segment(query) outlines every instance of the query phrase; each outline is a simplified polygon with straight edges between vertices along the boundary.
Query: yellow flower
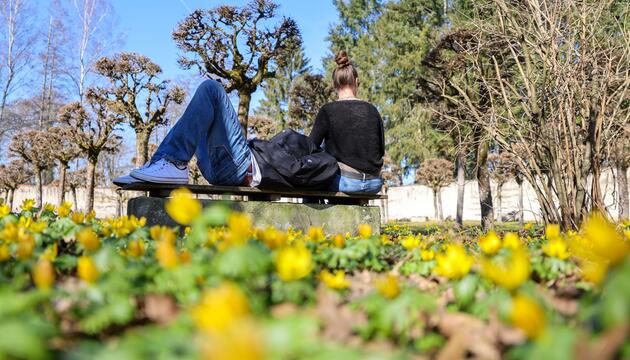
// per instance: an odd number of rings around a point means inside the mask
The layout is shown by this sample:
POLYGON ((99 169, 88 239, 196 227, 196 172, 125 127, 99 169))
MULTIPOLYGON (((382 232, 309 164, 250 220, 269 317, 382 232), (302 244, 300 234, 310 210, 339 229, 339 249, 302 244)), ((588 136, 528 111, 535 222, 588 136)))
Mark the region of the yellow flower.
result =
POLYGON ((358 228, 358 231, 359 237, 364 239, 372 236, 372 229, 370 225, 368 224, 360 224, 358 228))
POLYGON ((145 251, 145 246, 144 241, 140 239, 135 239, 137 240, 131 240, 128 245, 126 253, 129 256, 135 257, 137 258, 143 255, 145 251))
POLYGON ((70 213, 72 208, 72 204, 70 202, 64 201, 57 209, 57 215, 60 217, 67 217, 70 213))
POLYGON ((42 258, 36 264, 33 269, 32 274, 33 281, 37 288, 43 289, 47 289, 51 288, 54 283, 55 279, 55 274, 52 262, 50 260, 42 258))
POLYGON ((0 218, 4 217, 10 214, 11 213, 11 209, 8 204, 4 204, 0 205, 0 218))
POLYGON ((497 253, 500 249, 502 245, 501 239, 499 237, 494 231, 491 231, 484 236, 482 236, 478 241, 478 243, 482 252, 488 255, 493 255, 497 253))
POLYGON ((510 320, 513 325, 521 330, 530 338, 537 338, 544 332, 546 325, 546 317, 542 308, 538 303, 527 296, 523 295, 517 295, 512 300, 512 306, 510 314, 510 320))
POLYGON ((51 261, 55 260, 57 256, 58 252, 58 247, 57 243, 54 243, 54 244, 48 247, 41 256, 41 258, 50 260, 51 261))
POLYGON ((96 212, 93 210, 91 210, 85 217, 85 221, 88 222, 92 221, 96 216, 96 212))
POLYGON ((237 324, 234 324, 221 333, 207 334, 201 346, 202 354, 204 359, 237 360, 247 359, 248 360, 263 360, 268 358, 265 350, 264 333, 249 321, 242 321, 237 324))
POLYGON ((237 285, 228 282, 224 282, 215 288, 205 291, 200 302, 191 309, 191 315, 198 328, 211 333, 216 332, 222 332, 229 328, 233 324, 237 323, 249 315, 250 311, 249 303, 247 298, 237 285))
POLYGON ((249 216, 243 213, 234 212, 229 215, 227 223, 227 227, 229 231, 226 235, 225 240, 226 244, 232 246, 236 246, 245 244, 252 236, 252 222, 249 216))
POLYGON ((10 253, 9 247, 6 245, 0 245, 0 262, 3 262, 9 259, 10 259, 11 254, 10 253))
POLYGON ((531 267, 529 259, 529 255, 524 248, 518 248, 511 251, 511 255, 507 257, 501 256, 494 257, 491 259, 486 259, 482 260, 482 272, 484 276, 498 285, 509 290, 513 290, 521 286, 524 282, 528 280, 531 272, 531 267))
POLYGON ((50 212, 54 212, 56 207, 53 204, 47 203, 45 204, 44 205, 44 210, 50 212))
POLYGON ((43 232, 46 228, 47 227, 47 223, 44 221, 31 221, 28 227, 29 230, 33 233, 39 233, 43 232))
POLYGON ((25 234, 20 237, 18 244, 17 252, 16 254, 18 259, 26 259, 31 257, 33 253, 35 246, 35 241, 34 237, 30 234, 25 234))
POLYGON ((307 232, 307 236, 310 241, 315 242, 320 242, 325 240, 325 235, 322 227, 316 227, 310 226, 307 232))
POLYGON ((21 209, 24 211, 30 211, 34 208, 35 204, 35 200, 31 199, 24 199, 21 205, 21 209))
POLYGON ((274 228, 270 226, 264 230, 260 229, 257 229, 256 234, 256 238, 260 241, 264 243, 265 245, 271 249, 274 249, 286 245, 288 238, 287 233, 279 231, 274 228))
POLYGON ((149 231, 151 239, 157 242, 161 242, 163 241, 168 242, 174 244, 176 239, 176 234, 170 227, 156 225, 151 227, 149 231))
POLYGON ((436 254, 436 267, 432 270, 438 275, 453 279, 459 279, 468 273, 474 261, 472 257, 467 254, 463 246, 458 244, 450 244, 446 246, 446 251, 443 253, 436 254))
POLYGON ((557 237, 549 239, 547 244, 545 244, 542 248, 544 254, 550 257, 554 257, 562 260, 566 259, 570 256, 566 242, 560 237, 557 237))
POLYGON ((533 229, 534 224, 530 222, 528 222, 524 224, 523 229, 528 232, 533 229))
POLYGON ((184 225, 189 225, 193 220, 199 216, 202 210, 202 205, 198 200, 194 199, 191 192, 185 188, 180 188, 171 192, 171 197, 166 204, 165 208, 169 216, 178 223, 184 225))
POLYGON ((388 299, 393 299, 399 296, 401 289, 398 280, 395 276, 391 274, 387 274, 386 276, 380 277, 376 279, 374 284, 378 292, 384 297, 388 299))
POLYGON ((178 254, 175 246, 173 242, 163 240, 158 242, 156 248, 156 257, 161 266, 167 269, 172 269, 178 266, 179 260, 178 254))
POLYGON ((85 228, 78 231, 75 236, 78 242, 88 251, 94 251, 99 249, 101 244, 100 245, 100 240, 97 234, 90 228, 85 228))
POLYGON ((95 282, 99 278, 99 273, 94 262, 92 258, 88 256, 81 256, 78 260, 77 271, 79 278, 86 282, 91 284, 95 282))
POLYGON ((85 216, 83 212, 72 212, 71 216, 71 220, 76 224, 81 224, 84 222, 85 218, 85 216))
POLYGON ((545 235, 547 239, 552 239, 560 237, 560 226, 557 224, 548 224, 545 229, 545 235))
POLYGON ((344 247, 345 243, 345 238, 344 236, 340 234, 336 234, 332 239, 332 242, 335 247, 339 247, 340 248, 344 247))
POLYGON ((609 261, 611 266, 618 264, 627 256, 630 251, 630 244, 624 240, 622 236, 616 231, 615 226, 608 221, 604 216, 598 213, 594 213, 583 225, 583 229, 584 235, 591 245, 594 254, 609 261))
POLYGON ((503 242, 503 248, 512 249, 517 249, 521 247, 523 245, 521 240, 518 234, 511 232, 509 232, 504 235, 503 242))
POLYGON ((434 259, 435 257, 435 253, 433 250, 429 249, 423 249, 421 252, 421 259, 424 261, 430 261, 434 259))
POLYGON ((393 242, 390 237, 385 234, 381 234, 380 239, 382 245, 388 245, 393 244, 393 242))
POLYGON ((328 271, 326 269, 320 273, 320 278, 326 285, 328 287, 332 289, 345 289, 349 287, 350 283, 345 277, 345 274, 343 270, 337 270, 334 275, 328 271))
POLYGON ((411 250, 420 246, 420 238, 416 236, 410 235, 407 236, 401 240, 401 244, 405 249, 410 250, 411 250))
POLYGON ((280 279, 286 282, 297 280, 306 277, 311 272, 313 265, 310 252, 304 245, 299 245, 295 246, 291 246, 280 249, 276 255, 275 262, 277 273, 280 279))

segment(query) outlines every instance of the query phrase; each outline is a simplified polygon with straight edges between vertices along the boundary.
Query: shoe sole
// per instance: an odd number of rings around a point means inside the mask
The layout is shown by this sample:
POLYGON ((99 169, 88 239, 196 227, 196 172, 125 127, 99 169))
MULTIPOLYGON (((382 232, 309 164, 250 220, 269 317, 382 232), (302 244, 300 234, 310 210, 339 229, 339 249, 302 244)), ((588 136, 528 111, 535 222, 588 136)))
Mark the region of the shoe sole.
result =
POLYGON ((153 183, 166 184, 176 184, 187 185, 188 183, 188 178, 185 179, 181 178, 171 178, 155 177, 147 175, 139 174, 133 172, 132 171, 131 176, 139 180, 140 180, 153 183))

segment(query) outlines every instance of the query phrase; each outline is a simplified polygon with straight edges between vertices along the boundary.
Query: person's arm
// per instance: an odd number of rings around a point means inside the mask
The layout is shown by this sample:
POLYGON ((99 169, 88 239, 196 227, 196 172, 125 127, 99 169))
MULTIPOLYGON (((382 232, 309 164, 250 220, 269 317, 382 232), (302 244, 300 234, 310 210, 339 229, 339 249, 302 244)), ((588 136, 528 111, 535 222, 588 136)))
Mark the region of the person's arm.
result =
POLYGON ((376 111, 377 116, 380 129, 380 155, 382 158, 385 154, 385 149, 384 130, 384 126, 383 121, 378 111, 376 111))
POLYGON ((309 136, 312 141, 318 146, 322 146, 321 145, 328 131, 328 121, 327 116, 325 111, 322 107, 318 113, 315 119, 311 132, 309 136))

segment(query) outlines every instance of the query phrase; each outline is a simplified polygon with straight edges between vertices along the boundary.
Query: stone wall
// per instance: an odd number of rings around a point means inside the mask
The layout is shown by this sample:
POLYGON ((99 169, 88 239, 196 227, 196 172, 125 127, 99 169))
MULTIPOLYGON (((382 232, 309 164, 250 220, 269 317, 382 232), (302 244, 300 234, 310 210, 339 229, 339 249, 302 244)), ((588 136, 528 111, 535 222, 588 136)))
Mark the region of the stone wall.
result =
MULTIPOLYGON (((433 194, 429 188, 419 185, 411 185, 388 188, 389 199, 386 205, 382 204, 378 201, 372 203, 382 207, 381 213, 384 220, 398 220, 407 219, 417 221, 434 219, 433 194)), ((128 192, 117 193, 113 188, 96 188, 94 206, 98 217, 109 217, 121 214, 126 214, 127 199, 143 194, 128 192)), ((467 181, 465 189, 464 212, 464 220, 480 220, 479 200, 476 181, 467 181)), ((518 187, 514 181, 510 181, 503 186, 501 215, 506 216, 517 211, 518 187)), ((605 201, 608 210, 613 216, 617 216, 615 180, 614 175, 611 171, 604 173, 601 180, 602 191, 606 194, 605 201)), ((524 182, 524 216, 527 221, 540 220, 540 209, 534 192, 530 184, 524 182)), ((443 213, 445 218, 455 218, 457 190, 456 183, 452 184, 442 190, 443 213)), ((20 186, 16 192, 14 200, 14 208, 18 207, 25 198, 35 198, 35 191, 34 186, 20 186)), ((57 203, 57 188, 45 186, 43 196, 44 203, 57 203)), ((84 208, 85 200, 85 191, 80 188, 76 194, 80 209, 84 208)), ((495 214, 498 218, 498 199, 496 199, 496 184, 492 185, 495 214)), ((66 195, 66 200, 72 201, 72 195, 69 191, 66 195)))

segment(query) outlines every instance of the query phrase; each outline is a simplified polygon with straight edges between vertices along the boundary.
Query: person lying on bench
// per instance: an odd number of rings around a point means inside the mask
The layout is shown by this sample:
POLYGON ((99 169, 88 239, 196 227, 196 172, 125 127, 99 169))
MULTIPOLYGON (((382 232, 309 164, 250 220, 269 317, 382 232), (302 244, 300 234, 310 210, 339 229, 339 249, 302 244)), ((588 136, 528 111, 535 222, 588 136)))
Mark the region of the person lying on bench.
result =
MULTIPOLYGON (((228 186, 258 186, 265 177, 265 167, 261 167, 240 126, 237 115, 224 88, 219 82, 210 79, 203 82, 198 88, 182 116, 170 130, 148 163, 142 167, 132 170, 130 174, 114 179, 114 184, 123 185, 140 181, 169 184, 188 184, 188 162, 196 154, 198 166, 202 174, 210 184, 228 186)), ((316 117, 309 139, 316 145, 321 146, 337 161, 339 169, 327 184, 328 190, 352 193, 379 193, 383 183, 380 173, 383 164, 384 146, 384 135, 382 119, 376 107, 356 97, 359 84, 357 70, 344 50, 335 56, 337 66, 333 73, 333 84, 338 94, 338 99, 323 106, 316 117)))

